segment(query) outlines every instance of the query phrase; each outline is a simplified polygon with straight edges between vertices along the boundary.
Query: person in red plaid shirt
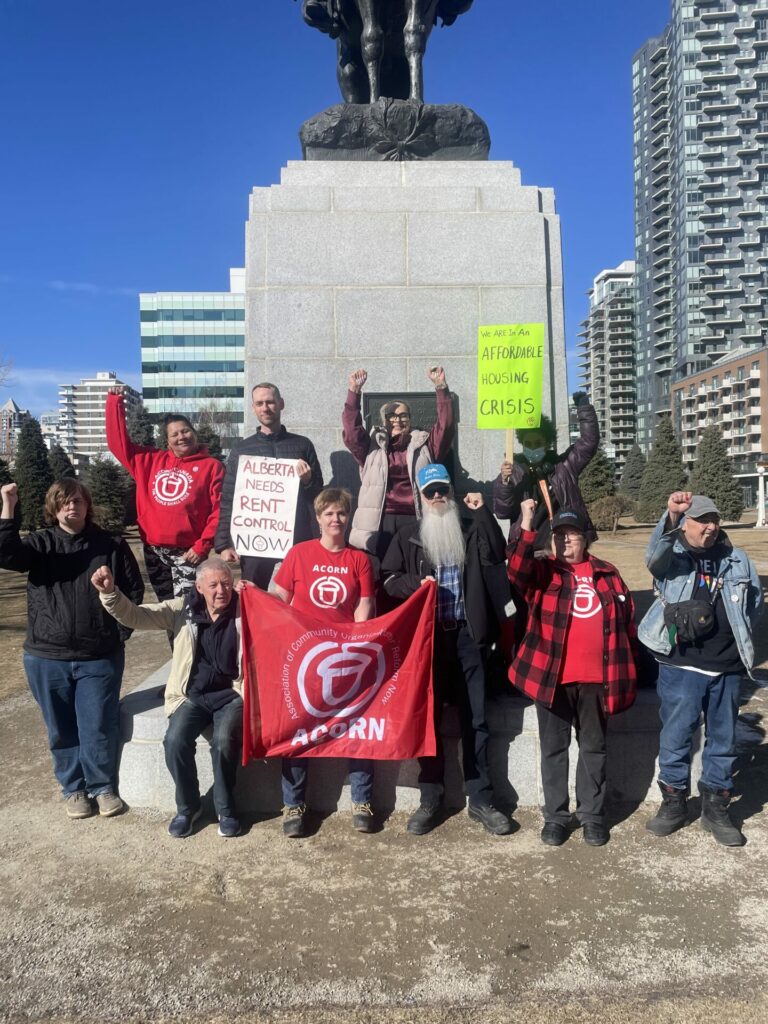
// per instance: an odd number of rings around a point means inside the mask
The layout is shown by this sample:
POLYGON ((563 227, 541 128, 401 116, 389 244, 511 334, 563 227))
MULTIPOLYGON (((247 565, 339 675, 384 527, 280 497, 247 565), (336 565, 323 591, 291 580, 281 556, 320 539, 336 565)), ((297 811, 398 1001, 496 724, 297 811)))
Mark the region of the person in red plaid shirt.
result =
POLYGON ((584 842, 598 847, 610 839, 605 817, 606 775, 606 716, 622 711, 633 704, 636 688, 634 603, 616 567, 588 553, 587 522, 580 512, 563 508, 552 519, 552 558, 535 558, 534 501, 528 498, 521 503, 521 533, 509 549, 508 577, 528 607, 527 630, 508 673, 511 683, 535 701, 539 726, 545 823, 540 836, 545 845, 561 846, 569 836, 568 754, 572 725, 576 728, 579 750, 576 780, 577 816, 583 828, 584 842))

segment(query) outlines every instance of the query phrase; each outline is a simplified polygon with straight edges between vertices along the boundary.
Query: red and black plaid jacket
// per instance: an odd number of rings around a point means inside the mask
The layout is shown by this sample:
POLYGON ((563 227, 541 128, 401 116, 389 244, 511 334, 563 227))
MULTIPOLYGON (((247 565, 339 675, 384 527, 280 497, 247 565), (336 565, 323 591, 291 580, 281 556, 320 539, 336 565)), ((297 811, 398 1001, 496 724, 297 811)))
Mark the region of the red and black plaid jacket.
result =
MULTIPOLYGON (((536 533, 522 530, 517 541, 509 549, 508 577, 528 606, 527 628, 509 672, 510 682, 532 699, 551 707, 559 677, 571 614, 575 578, 554 558, 533 558, 536 533)), ((604 705, 606 714, 614 714, 630 707, 634 701, 636 690, 636 668, 635 664, 636 632, 633 600, 617 569, 611 564, 590 555, 595 589, 603 609, 604 665, 604 705)))

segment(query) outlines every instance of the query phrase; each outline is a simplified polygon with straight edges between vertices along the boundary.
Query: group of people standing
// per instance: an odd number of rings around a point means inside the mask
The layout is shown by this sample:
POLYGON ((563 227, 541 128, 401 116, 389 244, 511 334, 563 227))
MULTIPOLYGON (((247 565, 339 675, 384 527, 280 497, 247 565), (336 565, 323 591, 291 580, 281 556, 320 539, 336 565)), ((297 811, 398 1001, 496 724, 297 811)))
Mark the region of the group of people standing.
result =
MULTIPOLYGON (((633 599, 617 568, 589 553, 596 534, 579 491, 578 477, 598 448, 596 413, 582 392, 575 395, 580 438, 559 455, 551 422, 517 433, 523 453, 505 459, 494 485, 492 510, 478 491, 457 500, 445 461, 454 439, 453 406, 444 371, 437 365, 427 371, 436 393, 436 421, 429 432, 414 428, 406 401, 387 402, 370 433, 362 424, 361 393, 368 376, 361 368, 350 375, 342 416, 344 442, 358 465, 361 481, 354 516, 349 491, 324 485, 314 446, 308 438, 288 432, 282 422, 284 400, 274 383, 256 384, 251 397, 258 430, 234 445, 225 468, 200 446, 192 422, 178 414, 165 417, 166 449, 136 446, 128 435, 120 389, 108 395, 106 413, 108 447, 136 480, 138 521, 147 571, 159 603, 144 605, 140 571, 128 547, 94 525, 90 496, 80 481, 60 481, 50 489, 45 508, 51 527, 21 538, 15 518, 16 485, 2 487, 0 567, 29 573, 29 624, 24 659, 30 686, 44 716, 55 769, 70 817, 117 814, 125 808, 117 792, 118 704, 124 640, 132 629, 165 629, 173 645, 173 660, 164 700, 169 723, 164 743, 167 766, 175 782, 177 811, 168 830, 177 839, 190 835, 202 807, 194 756, 197 737, 210 725, 218 834, 228 838, 242 832, 233 790, 242 747, 242 664, 239 594, 248 585, 271 591, 277 599, 318 614, 312 595, 319 567, 343 566, 348 585, 336 604, 324 600, 321 613, 336 622, 368 620, 389 603, 405 600, 427 580, 437 584, 433 673, 438 754, 419 760, 420 807, 408 819, 408 832, 423 836, 444 818, 444 764, 439 727, 446 705, 456 705, 461 730, 464 782, 470 817, 496 836, 512 832, 510 817, 495 805, 489 770, 486 700, 488 660, 514 604, 517 627, 508 669, 510 683, 536 702, 544 799, 543 843, 559 847, 573 831, 568 789, 568 750, 573 727, 579 743, 575 811, 586 843, 599 846, 609 840, 606 810, 606 717, 629 708, 635 697, 638 645, 633 599), (299 488, 293 546, 283 561, 237 555, 229 525, 240 455, 298 460, 299 488), (497 518, 512 521, 506 542, 497 518)), ((702 780, 702 825, 727 846, 744 840, 728 815, 740 678, 753 664, 752 632, 763 603, 755 566, 721 532, 719 512, 708 498, 676 491, 652 536, 647 555, 657 597, 640 626, 640 639, 659 661, 661 810, 647 825, 652 834, 665 836, 687 823, 692 738, 703 710, 706 726, 702 780)), ((283 831, 290 838, 307 834, 307 759, 282 759, 283 831)), ((372 761, 349 759, 354 829, 374 831, 372 761)))

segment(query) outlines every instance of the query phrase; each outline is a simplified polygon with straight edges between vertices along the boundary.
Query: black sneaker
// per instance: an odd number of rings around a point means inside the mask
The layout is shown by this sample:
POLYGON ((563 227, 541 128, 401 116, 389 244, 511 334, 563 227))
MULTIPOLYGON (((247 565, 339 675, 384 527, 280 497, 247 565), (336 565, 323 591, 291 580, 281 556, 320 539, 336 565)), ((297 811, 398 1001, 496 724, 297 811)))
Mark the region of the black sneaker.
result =
POLYGON ((470 802, 468 806, 468 814, 470 818, 481 823, 488 832, 494 835, 507 835, 511 833, 513 828, 512 824, 508 817, 489 804, 476 804, 470 802))
POLYGON ((566 826, 558 822, 545 822, 540 834, 541 842, 549 846, 558 847, 564 844, 567 840, 569 836, 569 831, 566 826))
POLYGON ((599 822, 592 822, 588 821, 583 823, 583 839, 586 844, 593 846, 601 846, 606 844, 609 840, 610 834, 608 828, 603 824, 599 822))
POLYGON ((230 816, 220 816, 219 820, 218 835, 224 838, 231 838, 239 836, 242 831, 240 822, 236 817, 230 816))
POLYGON ((421 804, 417 809, 409 818, 407 824, 407 832, 414 835, 423 835, 427 834, 440 824, 444 816, 444 808, 442 803, 435 804, 421 804))
POLYGON ((283 834, 289 838, 300 838, 306 836, 306 824, 305 820, 306 812, 306 804, 296 805, 283 807, 283 821, 282 826, 283 834))
POLYGON ((184 838, 189 836, 192 832, 194 823, 201 816, 201 810, 199 807, 192 815, 182 814, 177 814, 170 822, 168 828, 169 835, 174 838, 184 838))

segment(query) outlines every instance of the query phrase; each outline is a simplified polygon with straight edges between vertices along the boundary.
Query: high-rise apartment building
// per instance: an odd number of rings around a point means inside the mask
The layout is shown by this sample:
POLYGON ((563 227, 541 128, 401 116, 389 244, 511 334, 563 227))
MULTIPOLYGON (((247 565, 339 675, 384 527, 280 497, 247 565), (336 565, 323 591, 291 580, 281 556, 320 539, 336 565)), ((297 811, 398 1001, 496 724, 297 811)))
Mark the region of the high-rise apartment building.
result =
POLYGON ((81 379, 79 384, 59 385, 59 442, 78 468, 87 464, 91 458, 107 451, 105 431, 105 406, 107 393, 110 387, 121 385, 124 389, 124 397, 127 410, 138 404, 140 397, 139 392, 117 379, 115 372, 97 372, 94 377, 81 379))
POLYGON ((245 299, 244 269, 231 269, 229 292, 144 293, 140 295, 140 318, 143 398, 145 408, 157 421, 167 412, 182 412, 195 423, 199 420, 201 411, 206 410, 223 422, 222 445, 226 450, 242 432, 244 418, 243 395, 244 391, 245 299))
POLYGON ((663 33, 645 44, 633 58, 633 92, 637 324, 637 415, 639 444, 648 448, 658 414, 671 411, 672 383, 703 370, 732 351, 764 345, 768 336, 768 3, 759 0, 672 0, 672 20, 663 33))
POLYGON ((596 410, 603 447, 608 457, 614 461, 617 477, 621 475, 627 455, 636 439, 635 406, 635 321, 634 261, 624 261, 617 268, 603 270, 594 280, 593 287, 588 294, 590 302, 589 314, 581 325, 579 348, 579 374, 596 410))
POLYGON ((12 461, 15 456, 19 432, 23 423, 30 415, 28 411, 21 409, 13 399, 9 398, 0 408, 0 457, 7 461, 12 461))

